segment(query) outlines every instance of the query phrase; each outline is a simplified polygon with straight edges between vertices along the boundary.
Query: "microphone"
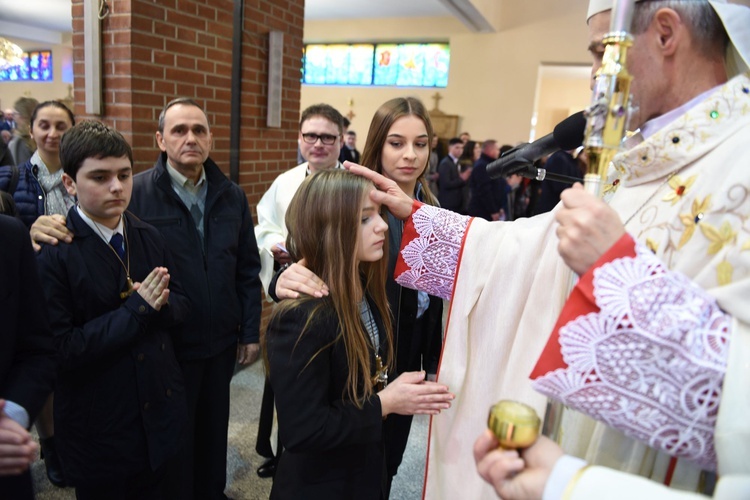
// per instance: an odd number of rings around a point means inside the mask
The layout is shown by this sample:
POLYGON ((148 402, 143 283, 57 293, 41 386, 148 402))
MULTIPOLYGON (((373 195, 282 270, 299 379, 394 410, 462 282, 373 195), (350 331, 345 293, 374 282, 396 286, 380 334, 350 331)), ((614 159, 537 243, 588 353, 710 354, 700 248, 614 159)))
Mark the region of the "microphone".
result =
POLYGON ((487 174, 492 178, 504 177, 518 173, 540 158, 561 149, 566 150, 573 149, 582 145, 586 122, 583 110, 572 115, 556 125, 553 132, 531 143, 522 144, 506 152, 498 159, 487 165, 487 174))
POLYGON ((550 172, 543 168, 538 168, 533 165, 529 165, 515 173, 525 178, 527 178, 542 181, 546 179, 562 183, 573 184, 577 182, 583 183, 584 179, 576 177, 550 172))

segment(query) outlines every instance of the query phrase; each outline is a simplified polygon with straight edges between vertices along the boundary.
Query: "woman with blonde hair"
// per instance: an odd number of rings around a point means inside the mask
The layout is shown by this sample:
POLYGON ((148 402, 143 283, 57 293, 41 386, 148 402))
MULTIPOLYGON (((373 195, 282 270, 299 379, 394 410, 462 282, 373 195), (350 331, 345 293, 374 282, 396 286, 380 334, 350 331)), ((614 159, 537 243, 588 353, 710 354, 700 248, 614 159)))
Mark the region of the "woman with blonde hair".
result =
POLYGON ((368 195, 374 188, 370 182, 342 170, 330 170, 309 176, 298 189, 287 211, 286 222, 289 232, 287 247, 294 260, 304 259, 306 266, 328 283, 329 295, 321 298, 307 296, 282 302, 275 311, 262 341, 267 355, 269 379, 275 393, 281 440, 283 447, 270 498, 383 499, 388 496, 384 449, 384 420, 388 415, 436 414, 449 407, 453 396, 445 386, 426 381, 423 371, 405 373, 388 384, 393 364, 393 334, 385 288, 387 263, 382 258, 387 247, 386 234, 388 227, 368 195))

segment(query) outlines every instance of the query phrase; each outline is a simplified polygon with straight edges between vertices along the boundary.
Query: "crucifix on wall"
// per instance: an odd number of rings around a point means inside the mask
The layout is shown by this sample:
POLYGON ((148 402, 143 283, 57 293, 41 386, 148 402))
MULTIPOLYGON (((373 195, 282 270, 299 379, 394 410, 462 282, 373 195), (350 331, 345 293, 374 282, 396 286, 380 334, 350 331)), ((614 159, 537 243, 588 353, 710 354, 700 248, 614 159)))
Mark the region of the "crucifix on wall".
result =
POLYGON ((353 111, 353 108, 354 102, 352 98, 349 98, 348 103, 349 109, 350 107, 349 111, 345 116, 349 119, 350 123, 356 115, 353 111))
POLYGON ((435 101, 433 111, 439 111, 439 101, 443 99, 439 92, 436 92, 431 98, 435 101))
POLYGON ((449 115, 439 110, 439 101, 443 99, 443 96, 437 91, 431 98, 435 101, 434 108, 429 113, 433 128, 434 133, 440 138, 447 139, 457 136, 459 115, 449 115))

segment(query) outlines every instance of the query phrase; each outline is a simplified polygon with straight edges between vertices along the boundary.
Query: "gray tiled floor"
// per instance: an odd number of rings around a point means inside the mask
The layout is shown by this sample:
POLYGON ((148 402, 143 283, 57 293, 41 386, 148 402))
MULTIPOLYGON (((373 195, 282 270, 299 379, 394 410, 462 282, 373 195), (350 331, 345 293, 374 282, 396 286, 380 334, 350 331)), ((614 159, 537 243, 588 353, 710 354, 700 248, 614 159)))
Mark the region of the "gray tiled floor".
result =
MULTIPOLYGON (((247 500, 268 499, 272 483, 272 479, 260 479, 254 471, 263 460, 255 453, 254 447, 257 430, 258 409, 262 393, 263 381, 262 363, 259 362, 237 374, 232 381, 232 401, 229 430, 228 471, 228 480, 227 495, 238 500, 247 500)), ((421 489, 423 480, 428 421, 428 417, 415 417, 410 439, 403 462, 393 484, 391 498, 395 500, 418 500, 421 496, 421 489)), ((46 479, 43 462, 37 461, 32 469, 38 500, 67 499, 75 499, 73 488, 60 489, 53 486, 46 479)))

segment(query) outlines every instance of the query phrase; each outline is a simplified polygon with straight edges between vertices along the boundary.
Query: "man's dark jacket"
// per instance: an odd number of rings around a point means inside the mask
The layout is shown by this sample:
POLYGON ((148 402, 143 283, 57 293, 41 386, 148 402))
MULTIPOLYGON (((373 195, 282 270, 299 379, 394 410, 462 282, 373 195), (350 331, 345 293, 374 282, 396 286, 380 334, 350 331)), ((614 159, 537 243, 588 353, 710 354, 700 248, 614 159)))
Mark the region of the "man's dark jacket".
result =
POLYGON ((495 160, 483 152, 479 158, 475 163, 469 181, 471 193, 468 209, 468 215, 482 218, 492 221, 492 214, 498 213, 502 208, 508 216, 506 189, 507 191, 507 184, 505 180, 501 178, 491 179, 487 172, 487 165, 495 160))
POLYGON ((46 305, 28 232, 17 219, 0 214, 0 319, 2 323, 0 337, 0 398, 12 401, 24 408, 33 422, 52 390, 57 364, 52 335, 49 326, 46 305))
POLYGON ((244 344, 259 342, 261 307, 260 261, 247 199, 242 189, 227 178, 209 157, 204 164, 208 187, 204 212, 204 238, 203 243, 189 210, 171 186, 171 179, 166 169, 166 154, 162 153, 153 168, 134 176, 133 194, 129 210, 146 222, 156 227, 164 237, 175 261, 175 271, 192 303, 191 311, 179 336, 173 338, 177 355, 180 360, 206 359, 219 354, 238 342, 244 344))
MULTIPOLYGON (((57 364, 52 335, 48 321, 46 304, 28 231, 18 219, 5 215, 0 215, 0 319, 2 323, 0 327, 0 398, 17 404, 25 409, 29 417, 29 423, 33 422, 53 388, 57 364)), ((31 476, 28 470, 20 475, 0 476, 0 497, 24 500, 34 500, 31 476)))
POLYGON ((463 188, 466 183, 459 174, 458 166, 450 156, 446 156, 438 165, 438 169, 439 177, 438 181, 439 189, 438 198, 441 207, 456 212, 461 212, 463 201, 463 188))

